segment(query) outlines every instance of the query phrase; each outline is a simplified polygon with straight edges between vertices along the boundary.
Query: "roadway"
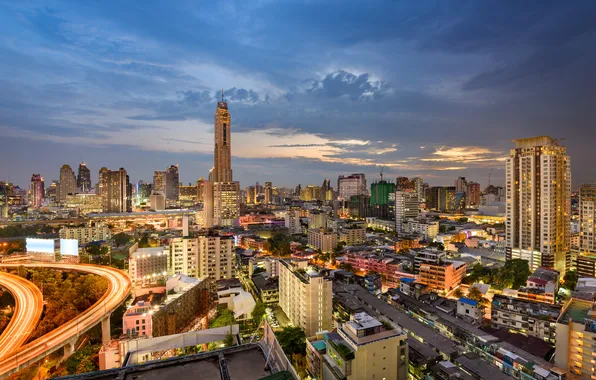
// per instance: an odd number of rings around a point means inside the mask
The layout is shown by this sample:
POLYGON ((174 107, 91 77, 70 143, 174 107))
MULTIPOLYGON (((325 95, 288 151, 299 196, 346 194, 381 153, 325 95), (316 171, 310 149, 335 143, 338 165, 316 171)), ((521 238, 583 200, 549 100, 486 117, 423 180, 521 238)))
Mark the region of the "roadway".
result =
POLYGON ((57 270, 71 270, 101 276, 107 280, 108 286, 106 293, 89 309, 79 314, 77 318, 66 323, 49 333, 19 348, 10 356, 0 359, 0 378, 3 378, 17 371, 42 359, 49 354, 65 346, 65 350, 72 351, 77 338, 98 324, 102 322, 103 337, 105 342, 107 329, 107 337, 109 341, 109 323, 104 326, 105 321, 109 322, 109 315, 125 301, 131 292, 131 282, 127 274, 120 270, 110 267, 86 264, 44 263, 29 263, 27 264, 0 264, 0 267, 16 267, 23 266, 29 268, 53 268, 57 270))
POLYGON ((0 273, 0 285, 11 293, 15 301, 15 307, 13 315, 8 325, 0 337, 0 359, 4 358, 23 345, 34 330, 41 316, 43 308, 43 299, 41 291, 31 282, 19 276, 7 273, 0 273))

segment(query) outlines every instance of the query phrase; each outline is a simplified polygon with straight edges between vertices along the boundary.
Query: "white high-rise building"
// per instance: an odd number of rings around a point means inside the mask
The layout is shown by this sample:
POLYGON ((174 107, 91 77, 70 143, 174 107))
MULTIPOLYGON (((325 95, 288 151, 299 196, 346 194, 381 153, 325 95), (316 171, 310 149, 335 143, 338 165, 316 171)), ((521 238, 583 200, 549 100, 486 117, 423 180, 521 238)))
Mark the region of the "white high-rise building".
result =
POLYGON ((301 234, 301 222, 300 224, 301 211, 299 207, 291 208, 286 211, 285 216, 285 227, 288 228, 288 234, 301 234))
POLYGON ((419 215, 419 202, 417 192, 400 191, 396 191, 395 196, 395 210, 396 232, 401 233, 407 232, 407 223, 409 219, 416 219, 419 215))
POLYGON ((506 162, 506 229, 507 259, 518 258, 528 260, 532 270, 540 266, 554 268, 563 274, 566 268, 566 254, 570 245, 570 206, 571 184, 570 159, 566 152, 566 148, 557 140, 547 136, 536 137, 514 140, 515 146, 506 162))
POLYGON ((424 183, 421 177, 415 177, 410 180, 414 183, 415 191, 418 197, 418 202, 423 202, 425 197, 424 192, 424 183))
POLYGON ((360 195, 366 195, 367 193, 366 179, 364 174, 360 173, 347 176, 340 175, 338 178, 338 194, 340 200, 349 201, 351 196, 360 195))
POLYGON ((204 277, 209 277, 215 280, 232 278, 235 272, 233 263, 234 247, 234 240, 233 236, 222 236, 215 232, 210 232, 197 237, 173 238, 170 242, 170 257, 169 261, 170 269, 170 273, 179 273, 191 277, 199 278, 204 277))
POLYGON ((332 318, 332 281, 322 276, 320 272, 308 266, 308 261, 287 259, 279 262, 279 305, 287 316, 292 324, 305 330, 306 336, 311 336, 320 331, 333 329, 332 318))

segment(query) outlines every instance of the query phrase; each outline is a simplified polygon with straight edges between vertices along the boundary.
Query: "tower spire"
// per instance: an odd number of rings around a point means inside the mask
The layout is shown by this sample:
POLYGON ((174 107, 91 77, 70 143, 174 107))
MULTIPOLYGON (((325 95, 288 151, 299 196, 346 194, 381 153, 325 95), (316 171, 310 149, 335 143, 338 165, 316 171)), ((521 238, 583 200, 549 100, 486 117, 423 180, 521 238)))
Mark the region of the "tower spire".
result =
POLYGON ((222 89, 221 92, 221 97, 223 103, 224 101, 224 89, 222 89))

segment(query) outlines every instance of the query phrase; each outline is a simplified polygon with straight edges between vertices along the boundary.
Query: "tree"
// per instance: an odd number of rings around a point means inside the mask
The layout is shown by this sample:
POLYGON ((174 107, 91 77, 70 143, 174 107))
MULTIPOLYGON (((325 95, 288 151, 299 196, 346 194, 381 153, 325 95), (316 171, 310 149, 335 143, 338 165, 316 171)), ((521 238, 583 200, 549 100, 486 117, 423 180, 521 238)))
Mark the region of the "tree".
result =
POLYGON ((254 275, 266 272, 265 268, 261 267, 255 267, 252 274, 254 277, 254 275))
POLYGON ((300 354, 304 355, 306 351, 306 338, 304 330, 298 327, 293 327, 289 326, 284 328, 283 330, 277 333, 277 339, 286 355, 289 356, 300 354))
POLYGON ((235 345, 235 341, 234 336, 231 332, 228 332, 225 337, 224 340, 224 346, 226 347, 230 347, 235 345))
POLYGON ((117 246, 119 247, 126 244, 127 243, 131 240, 131 237, 127 234, 123 232, 120 232, 120 233, 113 235, 112 238, 117 246))
POLYGON ((466 298, 477 301, 480 301, 483 297, 483 295, 481 291, 476 287, 470 287, 467 294, 466 298))
POLYGON ((352 265, 348 263, 342 263, 339 268, 348 272, 354 272, 354 269, 352 265))
POLYGON ((266 308, 265 304, 261 301, 259 301, 261 300, 257 301, 254 308, 252 312, 252 316, 253 320, 255 326, 258 326, 261 322, 264 316, 266 308))
POLYGON ((458 299, 459 299, 465 296, 464 295, 463 291, 459 287, 453 292, 453 296, 458 299))
POLYGON ((233 312, 226 308, 227 309, 219 309, 215 317, 212 321, 210 325, 210 328, 220 327, 232 325, 236 323, 236 321, 233 312))
POLYGON ((574 291, 577 285, 579 277, 576 271, 577 270, 571 270, 566 272, 563 279, 563 287, 571 291, 574 291))

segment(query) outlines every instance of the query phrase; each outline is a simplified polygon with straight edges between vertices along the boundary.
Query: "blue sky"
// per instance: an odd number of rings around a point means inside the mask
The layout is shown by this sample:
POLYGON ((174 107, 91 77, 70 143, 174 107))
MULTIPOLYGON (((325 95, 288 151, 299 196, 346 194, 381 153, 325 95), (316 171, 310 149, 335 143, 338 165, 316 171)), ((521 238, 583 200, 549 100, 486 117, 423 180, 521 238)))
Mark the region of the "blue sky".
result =
POLYGON ((47 181, 58 178, 60 165, 86 162, 96 180, 99 167, 127 168, 132 180, 150 180, 154 170, 179 163, 181 180, 187 183, 206 176, 212 165, 212 126, 217 94, 224 88, 232 116, 233 169, 242 186, 268 181, 281 186, 320 184, 326 176, 334 181, 340 173, 365 172, 370 180, 377 177, 382 165, 386 176, 420 176, 432 184, 450 184, 460 174, 485 185, 490 172, 494 183, 503 183, 504 161, 513 139, 543 134, 563 139, 571 156, 574 185, 596 179, 592 164, 596 158, 594 97, 596 82, 596 2, 592 1, 362 1, 319 1, 267 0, 245 1, 0 1, 0 150, 0 180, 8 179, 26 186, 32 173, 41 173, 47 181))

